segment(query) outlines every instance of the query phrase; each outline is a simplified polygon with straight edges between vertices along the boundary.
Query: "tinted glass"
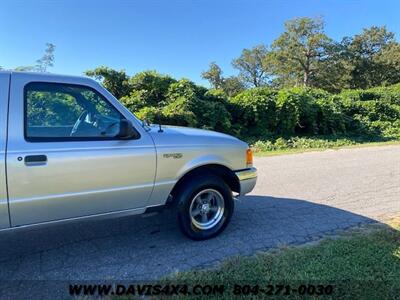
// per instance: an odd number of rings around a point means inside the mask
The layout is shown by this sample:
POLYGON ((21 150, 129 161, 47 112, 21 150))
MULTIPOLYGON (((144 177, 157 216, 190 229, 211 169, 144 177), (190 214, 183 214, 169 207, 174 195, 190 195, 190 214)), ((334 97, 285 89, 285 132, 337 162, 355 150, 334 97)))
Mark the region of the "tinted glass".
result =
POLYGON ((27 139, 82 139, 87 138, 94 139, 109 139, 117 136, 119 132, 119 127, 120 121, 123 117, 105 98, 96 91, 88 87, 51 83, 30 83, 25 88, 25 114, 26 124, 25 133, 27 139))

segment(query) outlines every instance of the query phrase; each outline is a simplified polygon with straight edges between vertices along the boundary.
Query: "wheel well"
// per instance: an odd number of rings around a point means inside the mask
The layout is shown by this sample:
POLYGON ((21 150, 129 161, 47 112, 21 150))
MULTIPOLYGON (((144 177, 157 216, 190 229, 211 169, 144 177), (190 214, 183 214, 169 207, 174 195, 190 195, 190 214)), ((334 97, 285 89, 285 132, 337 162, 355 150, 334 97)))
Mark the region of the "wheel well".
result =
POLYGON ((210 164, 208 165, 204 165, 191 170, 183 176, 178 180, 170 194, 172 196, 169 200, 173 202, 174 196, 178 192, 180 188, 184 186, 185 181, 194 176, 206 174, 212 174, 217 176, 223 179, 225 183, 229 186, 231 190, 237 193, 240 193, 240 183, 238 178, 233 171, 226 167, 222 165, 214 164, 210 164))

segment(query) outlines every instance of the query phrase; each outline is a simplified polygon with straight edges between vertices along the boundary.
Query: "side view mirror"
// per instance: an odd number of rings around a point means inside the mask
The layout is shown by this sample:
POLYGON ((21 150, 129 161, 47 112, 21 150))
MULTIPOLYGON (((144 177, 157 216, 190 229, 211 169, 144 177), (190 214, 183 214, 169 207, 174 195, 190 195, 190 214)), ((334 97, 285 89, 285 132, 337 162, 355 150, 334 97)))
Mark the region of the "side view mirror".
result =
POLYGON ((120 122, 118 137, 122 139, 129 139, 135 137, 139 136, 138 135, 137 131, 134 128, 132 124, 129 120, 123 119, 120 122))

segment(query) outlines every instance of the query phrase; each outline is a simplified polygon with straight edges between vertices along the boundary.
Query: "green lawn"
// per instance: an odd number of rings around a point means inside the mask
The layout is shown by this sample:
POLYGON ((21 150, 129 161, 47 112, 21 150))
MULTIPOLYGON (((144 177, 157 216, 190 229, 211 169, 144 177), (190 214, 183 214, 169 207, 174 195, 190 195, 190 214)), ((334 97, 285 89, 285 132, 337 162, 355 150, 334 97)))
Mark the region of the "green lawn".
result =
MULTIPOLYGON (((335 239, 326 239, 317 244, 294 247, 283 248, 250 257, 238 257, 230 259, 215 269, 179 273, 167 279, 173 282, 187 282, 191 284, 208 284, 223 283, 231 286, 236 283, 265 286, 269 283, 274 284, 289 284, 293 286, 301 284, 333 284, 333 292, 332 296, 319 296, 315 298, 328 299, 400 299, 400 219, 390 221, 390 227, 386 225, 370 225, 361 229, 350 231, 335 239)), ((291 296, 276 296, 284 299, 297 297, 292 294, 291 296)), ((225 299, 229 299, 232 295, 224 294, 225 299)))
POLYGON ((300 153, 312 151, 323 151, 329 149, 338 149, 360 147, 365 147, 389 145, 400 144, 400 140, 396 139, 371 139, 363 137, 355 138, 349 138, 321 137, 318 136, 314 137, 300 137, 269 139, 263 139, 255 141, 253 140, 249 142, 256 156, 267 156, 285 154, 300 153))
POLYGON ((289 154, 305 153, 306 152, 321 151, 330 150, 328 149, 336 150, 350 148, 373 147, 379 146, 396 145, 400 145, 400 141, 388 141, 384 142, 377 142, 363 143, 359 143, 351 145, 343 146, 336 146, 316 148, 292 148, 275 150, 267 151, 255 151, 254 154, 256 156, 271 156, 289 154))

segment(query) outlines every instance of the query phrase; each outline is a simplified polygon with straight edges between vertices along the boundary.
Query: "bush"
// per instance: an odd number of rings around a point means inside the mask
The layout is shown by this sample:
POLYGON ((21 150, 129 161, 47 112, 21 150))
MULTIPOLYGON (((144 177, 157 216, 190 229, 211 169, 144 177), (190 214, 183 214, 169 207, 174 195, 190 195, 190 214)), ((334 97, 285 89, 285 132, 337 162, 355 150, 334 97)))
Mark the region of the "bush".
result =
POLYGON ((348 117, 348 131, 361 135, 374 135, 386 137, 394 137, 397 135, 398 121, 400 118, 400 105, 396 103, 400 97, 400 93, 398 94, 399 98, 394 97, 395 93, 392 91, 397 89, 396 88, 387 88, 387 94, 383 88, 375 89, 364 91, 354 90, 356 91, 346 91, 339 95, 341 97, 343 105, 342 111, 348 117))
POLYGON ((276 104, 277 110, 277 133, 288 135, 296 133, 306 133, 317 134, 318 132, 317 118, 318 108, 315 99, 309 89, 295 88, 290 89, 284 89, 279 91, 276 104))
POLYGON ((268 141, 257 140, 252 146, 253 151, 256 152, 263 152, 272 151, 276 149, 273 143, 274 142, 268 141))
POLYGON ((151 122, 153 122, 157 121, 158 117, 160 117, 161 113, 158 108, 152 107, 145 107, 136 112, 136 114, 135 114, 139 119, 144 120, 151 122))
POLYGON ((248 135, 257 136, 263 135, 275 132, 276 128, 276 99, 277 91, 270 88, 264 88, 253 88, 240 93, 234 97, 230 99, 229 107, 232 117, 233 130, 239 135, 242 136, 248 135))
POLYGON ((303 137, 294 137, 286 139, 280 137, 275 140, 259 140, 255 142, 252 146, 253 152, 265 152, 277 150, 303 149, 324 149, 338 147, 347 146, 352 145, 357 143, 357 141, 351 139, 345 138, 338 139, 334 138, 325 138, 303 137))
POLYGON ((196 86, 193 82, 184 79, 170 85, 166 99, 167 104, 163 109, 163 114, 168 124, 196 127, 207 129, 211 129, 219 131, 228 132, 231 126, 230 121, 231 117, 225 105, 225 99, 222 94, 216 92, 210 92, 204 88, 196 86))
POLYGON ((236 135, 247 140, 256 140, 262 137, 279 135, 286 138, 265 145, 257 144, 261 148, 283 148, 303 141, 290 139, 291 136, 302 135, 353 135, 386 138, 400 138, 400 84, 388 87, 381 87, 364 90, 347 90, 335 95, 319 89, 305 88, 289 88, 278 90, 267 87, 252 88, 241 92, 233 97, 229 97, 222 89, 207 89, 197 85, 186 79, 176 80, 168 76, 159 74, 153 71, 146 71, 129 78, 128 94, 121 97, 120 101, 140 118, 153 122, 160 122, 166 124, 196 127, 220 131, 236 135))
POLYGON ((222 132, 230 132, 231 124, 231 116, 224 104, 219 102, 209 101, 205 101, 201 100, 196 108, 194 109, 194 113, 197 117, 197 123, 200 128, 214 130, 222 132))
POLYGON ((317 119, 316 121, 318 129, 318 134, 330 135, 345 134, 347 131, 347 120, 346 116, 343 112, 343 104, 340 98, 333 96, 329 96, 325 98, 320 98, 316 100, 316 105, 318 106, 317 119))
POLYGON ((116 71, 105 67, 101 67, 86 73, 102 81, 106 88, 115 94, 126 107, 140 118, 153 122, 161 122, 165 124, 189 126, 215 130, 232 134, 247 140, 256 140, 261 138, 280 136, 286 138, 266 145, 259 144, 260 147, 286 147, 285 143, 292 146, 301 141, 291 139, 292 136, 328 135, 337 136, 355 136, 379 139, 400 139, 400 84, 384 87, 378 87, 365 90, 345 90, 338 94, 333 94, 320 89, 295 87, 278 90, 270 87, 260 87, 243 90, 240 82, 236 82, 231 94, 225 89, 208 89, 185 79, 177 80, 167 75, 160 74, 155 71, 144 71, 129 77, 124 71, 116 71))

